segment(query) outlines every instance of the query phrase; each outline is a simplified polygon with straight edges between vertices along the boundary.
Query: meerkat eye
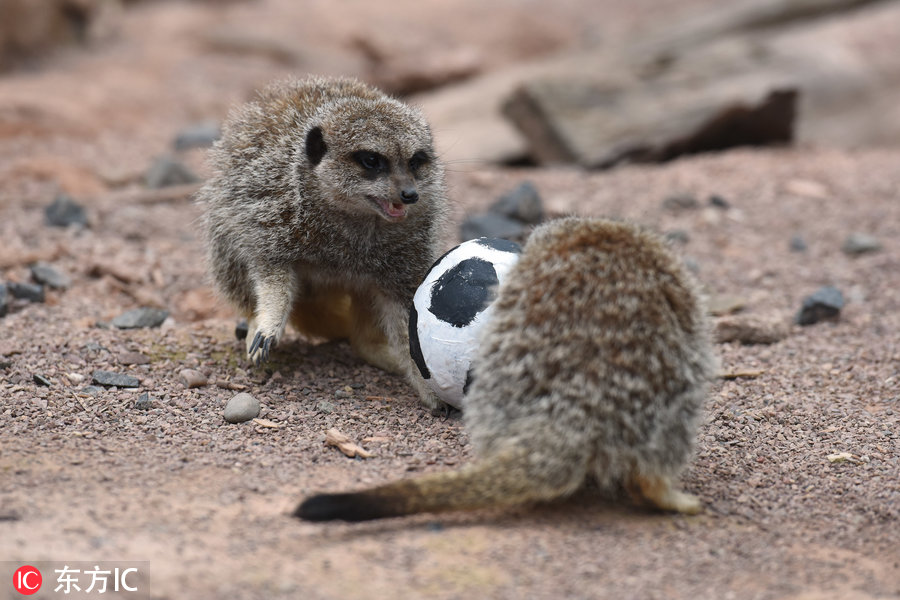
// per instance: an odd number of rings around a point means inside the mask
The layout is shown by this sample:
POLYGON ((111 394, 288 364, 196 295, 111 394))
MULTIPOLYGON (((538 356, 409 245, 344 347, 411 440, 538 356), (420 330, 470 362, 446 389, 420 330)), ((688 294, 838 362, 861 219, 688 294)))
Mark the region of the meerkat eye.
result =
POLYGON ((353 154, 353 159, 366 170, 372 172, 386 172, 388 169, 388 163, 384 156, 377 153, 368 151, 358 151, 353 154))
POLYGON ((409 167, 411 171, 415 172, 423 165, 429 162, 430 158, 426 152, 422 151, 417 151, 412 157, 409 162, 409 167))

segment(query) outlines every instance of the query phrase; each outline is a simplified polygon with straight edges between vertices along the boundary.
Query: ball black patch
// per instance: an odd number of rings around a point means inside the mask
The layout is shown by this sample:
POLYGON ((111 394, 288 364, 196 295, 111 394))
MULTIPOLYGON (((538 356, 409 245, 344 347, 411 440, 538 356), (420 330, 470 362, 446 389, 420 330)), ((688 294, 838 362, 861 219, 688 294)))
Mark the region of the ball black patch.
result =
POLYGON ((409 324, 409 332, 410 354, 420 373, 425 380, 431 379, 430 372, 427 366, 423 355, 417 330, 417 324, 418 316, 414 305, 410 307, 409 324))
POLYGON ((491 238, 484 237, 473 240, 480 245, 500 251, 513 253, 517 254, 521 254, 522 250, 521 246, 516 242, 500 238, 491 238))
POLYGON ((463 396, 467 395, 469 389, 474 380, 474 368, 470 367, 466 374, 466 378, 463 389, 463 396))
POLYGON ((462 261, 440 276, 432 289, 429 311, 442 321, 459 328, 467 326, 495 297, 498 278, 493 265, 484 259, 474 257, 462 261))

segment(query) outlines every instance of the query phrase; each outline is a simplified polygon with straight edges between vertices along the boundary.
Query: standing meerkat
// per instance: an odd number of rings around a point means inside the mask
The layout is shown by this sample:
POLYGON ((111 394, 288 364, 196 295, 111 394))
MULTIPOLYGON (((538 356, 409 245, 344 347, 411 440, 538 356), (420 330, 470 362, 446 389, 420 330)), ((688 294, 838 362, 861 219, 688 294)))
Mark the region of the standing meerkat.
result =
POLYGON ((624 487, 636 501, 662 510, 695 513, 701 509, 700 500, 675 488, 675 480, 690 456, 707 384, 715 368, 706 315, 692 278, 656 237, 629 225, 597 219, 565 218, 536 228, 518 261, 499 287, 494 316, 485 326, 475 367, 475 377, 465 401, 464 418, 477 460, 457 471, 432 474, 355 493, 315 495, 298 506, 294 516, 311 521, 335 520, 357 521, 425 512, 436 512, 552 500, 573 493, 592 477, 604 488, 624 487))
POLYGON ((233 110, 223 125, 223 134, 210 153, 214 174, 198 194, 198 201, 204 205, 208 266, 218 292, 248 318, 247 357, 258 365, 266 361, 273 346, 280 340, 288 321, 303 334, 328 339, 348 338, 357 355, 374 366, 408 376, 425 404, 435 409, 439 404, 412 366, 408 350, 408 313, 414 293, 438 253, 439 239, 448 212, 443 169, 436 156, 430 129, 420 111, 355 80, 314 78, 276 82, 262 91, 258 99, 233 110))

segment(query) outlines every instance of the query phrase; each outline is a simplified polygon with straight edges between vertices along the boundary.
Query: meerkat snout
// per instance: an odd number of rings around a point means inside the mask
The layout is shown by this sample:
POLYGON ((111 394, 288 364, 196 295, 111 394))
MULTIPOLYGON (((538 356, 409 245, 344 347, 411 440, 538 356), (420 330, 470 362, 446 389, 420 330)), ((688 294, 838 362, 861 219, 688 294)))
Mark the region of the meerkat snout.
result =
POLYGON ((404 204, 412 204, 418 201, 419 198, 417 190, 413 187, 411 188, 406 188, 401 190, 401 198, 404 204))

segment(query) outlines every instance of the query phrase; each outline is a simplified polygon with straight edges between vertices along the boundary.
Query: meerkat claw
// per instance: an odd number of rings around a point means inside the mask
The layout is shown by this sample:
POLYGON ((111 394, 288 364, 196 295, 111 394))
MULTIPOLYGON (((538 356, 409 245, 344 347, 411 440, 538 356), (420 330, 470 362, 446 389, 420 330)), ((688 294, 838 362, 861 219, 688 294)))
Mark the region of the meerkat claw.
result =
POLYGON ((257 332, 255 335, 251 344, 247 351, 248 357, 257 367, 268 361, 271 350, 275 342, 275 336, 269 336, 263 337, 262 332, 257 332))
POLYGON ((248 349, 248 355, 253 355, 259 347, 262 340, 261 332, 256 332, 250 347, 248 349))

